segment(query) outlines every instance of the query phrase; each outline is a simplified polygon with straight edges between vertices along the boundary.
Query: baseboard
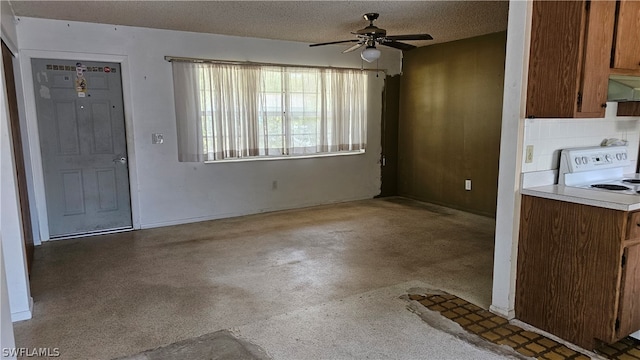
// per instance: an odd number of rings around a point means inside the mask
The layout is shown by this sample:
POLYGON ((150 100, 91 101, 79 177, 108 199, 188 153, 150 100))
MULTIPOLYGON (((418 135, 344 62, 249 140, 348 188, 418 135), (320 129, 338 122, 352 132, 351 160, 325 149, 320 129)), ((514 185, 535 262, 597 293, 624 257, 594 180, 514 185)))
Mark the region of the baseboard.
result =
POLYGON ((509 320, 514 319, 515 317, 515 310, 513 309, 505 309, 492 305, 491 305, 489 309, 492 313, 499 315, 509 320))
MULTIPOLYGON (((222 219, 240 216, 249 215, 249 214, 226 213, 216 214, 218 215, 198 217, 186 218, 175 220, 166 221, 158 222, 153 223, 141 224, 140 229, 148 229, 169 226, 180 225, 199 222, 206 221, 222 219)), ((256 213, 251 213, 252 214, 256 213)))
POLYGON ((12 312, 11 315, 11 321, 14 322, 22 321, 31 319, 32 317, 34 304, 33 299, 32 297, 29 297, 29 309, 27 310, 16 312, 12 312))
POLYGON ((372 199, 373 195, 370 197, 359 197, 355 198, 334 200, 334 201, 306 203, 289 206, 266 208, 253 211, 242 212, 224 213, 208 216, 187 218, 153 223, 141 224, 141 229, 146 229, 178 225, 193 223, 198 222, 223 219, 243 216, 274 212, 301 209, 318 206, 328 205, 354 201, 358 201, 372 199))

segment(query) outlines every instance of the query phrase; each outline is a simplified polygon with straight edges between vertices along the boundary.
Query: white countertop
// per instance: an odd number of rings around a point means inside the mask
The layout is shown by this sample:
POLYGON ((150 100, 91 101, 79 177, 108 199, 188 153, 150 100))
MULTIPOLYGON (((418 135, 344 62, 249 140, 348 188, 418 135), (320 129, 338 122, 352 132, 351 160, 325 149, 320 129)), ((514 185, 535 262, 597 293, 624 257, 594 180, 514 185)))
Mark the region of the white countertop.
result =
POLYGON ((571 187, 560 185, 546 185, 535 187, 525 188, 521 189, 521 194, 526 195, 540 197, 555 200, 564 201, 586 205, 612 209, 626 211, 640 210, 640 195, 621 194, 609 191, 597 190, 585 188, 571 187))

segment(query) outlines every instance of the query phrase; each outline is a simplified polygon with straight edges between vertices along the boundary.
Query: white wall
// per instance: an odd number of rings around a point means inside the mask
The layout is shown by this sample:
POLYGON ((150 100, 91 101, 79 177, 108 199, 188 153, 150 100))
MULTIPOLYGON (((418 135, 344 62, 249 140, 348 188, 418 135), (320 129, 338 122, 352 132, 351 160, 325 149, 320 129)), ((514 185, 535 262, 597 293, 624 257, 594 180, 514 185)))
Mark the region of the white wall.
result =
POLYGON ((0 1, 0 26, 2 34, 2 39, 12 51, 17 51, 17 32, 15 24, 15 20, 13 15, 13 11, 8 1, 0 1))
POLYGON ((598 146, 604 138, 615 138, 627 140, 630 158, 632 164, 626 172, 634 172, 638 154, 640 134, 640 117, 616 117, 617 103, 609 101, 606 111, 605 119, 526 119, 524 125, 524 146, 532 145, 534 149, 533 163, 524 163, 526 154, 522 153, 522 172, 528 172, 558 169, 560 150, 564 148, 592 146, 598 146))
MULTIPOLYGON (((174 56, 306 65, 360 67, 359 53, 341 54, 342 48, 332 46, 312 48, 300 43, 151 29, 27 18, 21 18, 18 29, 28 122, 38 205, 43 239, 47 239, 44 200, 33 95, 28 57, 49 57, 92 60, 122 57, 125 105, 128 128, 134 224, 139 227, 150 227, 334 202, 370 198, 379 193, 380 181, 380 127, 382 76, 372 89, 367 153, 363 155, 323 158, 211 164, 177 162, 176 131, 171 71, 171 65, 163 59, 167 55, 174 56), (151 145, 151 133, 164 133, 165 143, 160 145, 151 145), (278 190, 272 190, 272 181, 278 181, 278 190)), ((401 61, 400 51, 384 51, 380 63, 392 73, 399 72, 401 61)))
MULTIPOLYGON (((15 341, 12 322, 11 315, 5 269, 5 262, 3 258, 2 245, 2 236, 0 232, 0 351, 4 351, 4 349, 8 349, 15 348, 15 341)), ((15 356, 9 357, 2 357, 4 354, 0 354, 1 359, 15 359, 15 356)))

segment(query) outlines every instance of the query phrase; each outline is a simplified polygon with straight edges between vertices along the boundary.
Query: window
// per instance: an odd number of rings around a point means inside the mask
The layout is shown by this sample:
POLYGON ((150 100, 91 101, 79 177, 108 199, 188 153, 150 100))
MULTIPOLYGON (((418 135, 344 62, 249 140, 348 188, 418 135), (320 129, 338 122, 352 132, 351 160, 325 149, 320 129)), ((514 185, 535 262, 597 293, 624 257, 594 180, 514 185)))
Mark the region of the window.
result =
POLYGON ((181 161, 206 161, 263 157, 307 155, 351 151, 364 151, 366 144, 367 102, 367 74, 358 70, 272 66, 195 63, 173 61, 174 86, 178 131, 179 155, 181 161))

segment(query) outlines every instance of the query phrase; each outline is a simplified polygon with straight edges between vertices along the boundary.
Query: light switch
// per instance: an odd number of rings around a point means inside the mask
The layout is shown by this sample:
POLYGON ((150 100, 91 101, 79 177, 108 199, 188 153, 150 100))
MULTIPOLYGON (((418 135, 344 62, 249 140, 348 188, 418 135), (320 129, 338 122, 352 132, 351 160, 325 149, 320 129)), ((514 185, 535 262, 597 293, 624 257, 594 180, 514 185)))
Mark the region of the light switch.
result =
POLYGON ((159 133, 153 133, 152 136, 152 144, 162 144, 164 140, 163 134, 159 133))

